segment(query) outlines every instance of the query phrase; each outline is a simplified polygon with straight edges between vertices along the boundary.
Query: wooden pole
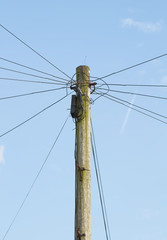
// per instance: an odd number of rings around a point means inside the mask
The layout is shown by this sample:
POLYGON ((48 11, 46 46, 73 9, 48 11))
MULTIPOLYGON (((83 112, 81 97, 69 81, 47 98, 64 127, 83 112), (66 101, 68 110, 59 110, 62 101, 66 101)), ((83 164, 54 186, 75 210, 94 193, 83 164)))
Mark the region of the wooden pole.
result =
POLYGON ((77 98, 77 108, 76 131, 76 179, 75 202, 75 240, 91 240, 91 183, 90 154, 90 150, 91 138, 90 134, 91 129, 90 124, 90 71, 88 66, 79 66, 76 70, 76 74, 77 82, 76 86, 77 98))

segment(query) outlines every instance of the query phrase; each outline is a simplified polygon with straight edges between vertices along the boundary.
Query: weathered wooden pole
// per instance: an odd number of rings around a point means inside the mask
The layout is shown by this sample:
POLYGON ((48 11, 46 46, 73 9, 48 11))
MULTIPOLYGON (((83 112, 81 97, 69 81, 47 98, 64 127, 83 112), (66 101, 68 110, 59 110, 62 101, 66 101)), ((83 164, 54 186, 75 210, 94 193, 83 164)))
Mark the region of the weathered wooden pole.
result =
POLYGON ((76 130, 76 180, 75 201, 75 240, 91 240, 91 185, 90 152, 91 139, 90 114, 90 71, 88 66, 79 66, 76 70, 76 75, 77 81, 76 85, 77 101, 77 107, 76 130))

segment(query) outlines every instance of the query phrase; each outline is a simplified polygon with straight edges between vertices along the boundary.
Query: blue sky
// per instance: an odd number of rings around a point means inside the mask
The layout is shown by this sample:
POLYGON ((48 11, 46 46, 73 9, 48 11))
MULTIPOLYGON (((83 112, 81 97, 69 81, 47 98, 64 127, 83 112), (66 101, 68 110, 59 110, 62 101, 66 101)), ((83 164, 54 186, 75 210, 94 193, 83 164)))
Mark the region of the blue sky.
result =
MULTIPOLYGON (((71 77, 75 74, 76 67, 84 64, 90 67, 91 76, 101 77, 127 67, 166 53, 167 30, 166 1, 162 0, 158 1, 72 1, 17 1, 2 1, 0 11, 0 23, 11 31, 71 77)), ((101 96, 91 107, 99 159, 110 228, 112 240, 167 240, 167 194, 166 190, 167 180, 167 156, 166 147, 167 125, 143 115, 108 99, 101 96)), ((21 239, 72 239, 74 234, 74 160, 75 128, 73 120, 70 118, 33 189, 11 229, 6 236, 6 240, 21 239)), ((69 113, 71 98, 70 96, 14 131, 0 138, 0 240, 2 239, 52 145, 69 113)), ((59 99, 66 95, 66 89, 57 91, 0 101, 1 116, 0 121, 0 135, 59 99)), ((167 56, 104 79, 107 83, 130 84, 167 84, 167 56)), ((67 78, 0 27, 1 44, 0 49, 0 57, 23 64, 60 77, 67 78)), ((100 240, 105 238, 104 230, 94 170, 92 160, 92 239, 100 240)), ((51 89, 53 85, 6 81, 0 80, 0 97, 51 89)), ((120 98, 163 115, 167 116, 166 100, 110 92, 113 96, 120 98)), ((167 88, 135 87, 118 87, 110 86, 112 90, 125 91, 167 97, 167 88)), ((40 79, 10 72, 0 69, 0 78, 16 78, 36 81, 40 79)), ((13 69, 34 74, 34 72, 0 60, 0 67, 13 69)), ((91 98, 97 98, 95 94, 91 98)))

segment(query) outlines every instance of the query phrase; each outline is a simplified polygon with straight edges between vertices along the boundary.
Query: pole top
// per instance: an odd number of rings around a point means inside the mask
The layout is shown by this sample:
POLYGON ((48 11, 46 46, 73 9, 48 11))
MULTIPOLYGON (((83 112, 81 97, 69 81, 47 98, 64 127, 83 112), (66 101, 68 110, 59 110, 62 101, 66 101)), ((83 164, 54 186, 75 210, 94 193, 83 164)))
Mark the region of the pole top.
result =
POLYGON ((90 70, 89 66, 85 65, 81 65, 77 67, 76 70, 77 71, 81 71, 82 69, 82 72, 89 71, 90 73, 90 70))

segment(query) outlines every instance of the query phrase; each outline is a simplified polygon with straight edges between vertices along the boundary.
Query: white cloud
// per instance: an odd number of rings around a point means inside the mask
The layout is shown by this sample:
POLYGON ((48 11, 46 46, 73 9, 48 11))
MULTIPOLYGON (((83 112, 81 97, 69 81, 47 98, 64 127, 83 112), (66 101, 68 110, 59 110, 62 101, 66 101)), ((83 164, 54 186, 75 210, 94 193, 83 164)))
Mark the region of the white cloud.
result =
POLYGON ((160 31, 162 28, 162 23, 160 22, 153 23, 149 22, 136 21, 131 18, 125 18, 127 19, 123 19, 122 22, 122 26, 125 27, 134 27, 144 32, 148 33, 152 33, 160 31))
POLYGON ((4 163, 5 162, 4 155, 4 146, 2 144, 0 147, 0 163, 4 163))

